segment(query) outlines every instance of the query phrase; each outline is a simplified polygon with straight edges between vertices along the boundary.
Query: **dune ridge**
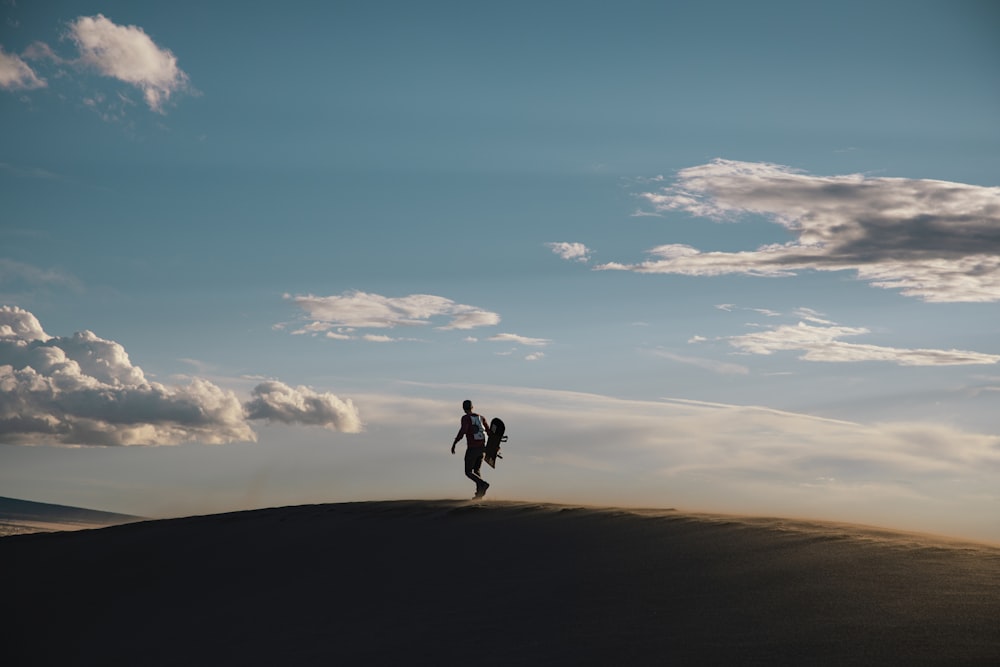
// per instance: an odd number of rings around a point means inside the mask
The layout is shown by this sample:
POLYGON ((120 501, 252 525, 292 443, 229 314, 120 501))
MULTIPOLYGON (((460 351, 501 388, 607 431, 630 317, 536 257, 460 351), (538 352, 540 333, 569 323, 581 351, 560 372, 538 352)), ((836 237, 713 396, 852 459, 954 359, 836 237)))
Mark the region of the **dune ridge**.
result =
POLYGON ((308 505, 136 523, 80 532, 10 536, 0 539, 0 566, 12 576, 5 592, 16 617, 10 627, 20 665, 252 665, 409 664, 424 665, 903 664, 995 665, 1000 661, 1000 547, 833 523, 499 501, 419 500, 308 505))

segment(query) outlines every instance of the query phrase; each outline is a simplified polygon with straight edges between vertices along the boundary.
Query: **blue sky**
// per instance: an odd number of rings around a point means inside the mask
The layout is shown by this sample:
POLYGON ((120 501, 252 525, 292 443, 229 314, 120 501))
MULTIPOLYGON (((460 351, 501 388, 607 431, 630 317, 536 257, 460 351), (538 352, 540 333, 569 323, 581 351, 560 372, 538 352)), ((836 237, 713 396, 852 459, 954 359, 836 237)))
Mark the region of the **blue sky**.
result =
POLYGON ((4 0, 0 43, 0 389, 0 495, 157 516, 308 502, 470 496, 473 489, 448 451, 465 397, 509 425, 508 457, 489 476, 494 497, 823 517, 1000 541, 1000 315, 1000 92, 997 88, 1000 12, 992 2, 563 2, 378 2, 48 3, 4 0))

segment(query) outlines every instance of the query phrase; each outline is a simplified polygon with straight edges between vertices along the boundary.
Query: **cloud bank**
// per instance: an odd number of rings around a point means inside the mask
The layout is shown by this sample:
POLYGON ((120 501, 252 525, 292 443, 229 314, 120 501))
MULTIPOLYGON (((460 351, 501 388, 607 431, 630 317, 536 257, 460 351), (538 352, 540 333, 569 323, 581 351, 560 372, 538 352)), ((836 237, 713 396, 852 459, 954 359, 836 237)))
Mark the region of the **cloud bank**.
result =
MULTIPOLYGON (((674 398, 635 400, 577 392, 496 386, 416 385, 392 395, 356 396, 372 424, 406 424, 417 430, 397 440, 418 462, 439 450, 432 444, 439 433, 453 430, 449 416, 456 414, 457 397, 472 396, 483 413, 504 418, 510 438, 502 468, 495 472, 505 497, 525 497, 563 502, 687 508, 699 511, 788 514, 790 507, 798 515, 955 533, 964 531, 997 538, 996 508, 1000 470, 1000 438, 991 429, 981 432, 928 420, 863 423, 826 418, 761 406, 712 403, 674 398)), ((463 482, 433 461, 425 470, 461 490, 463 482)), ((954 394, 949 400, 966 401, 954 394)))
POLYGON ((193 441, 211 444, 257 440, 247 420, 258 419, 319 426, 353 432, 360 429, 360 420, 352 403, 330 394, 318 394, 303 387, 293 389, 277 382, 260 383, 253 391, 254 398, 244 406, 233 392, 197 377, 185 386, 167 386, 147 379, 141 368, 132 364, 123 346, 84 330, 66 338, 49 336, 32 313, 16 307, 4 306, 0 308, 0 444, 127 445, 169 445, 193 441))
MULTIPOLYGON (((358 291, 348 291, 339 295, 325 296, 285 296, 303 310, 310 322, 292 332, 297 334, 322 333, 333 339, 354 339, 356 329, 383 329, 399 327, 414 327, 437 323, 438 330, 465 330, 498 324, 501 318, 498 314, 474 306, 459 304, 447 298, 425 294, 415 294, 403 297, 390 297, 358 291)), ((375 339, 384 342, 387 337, 381 336, 375 339)))
POLYGON ((774 277, 794 275, 801 270, 833 271, 854 270, 860 278, 877 287, 901 290, 902 294, 933 302, 990 302, 1000 300, 1000 188, 924 179, 878 178, 855 175, 822 177, 803 173, 781 165, 720 160, 679 171, 674 185, 641 196, 658 212, 684 211, 696 216, 731 222, 746 214, 764 215, 798 237, 792 242, 738 252, 705 252, 686 245, 670 244, 650 249, 651 260, 636 264, 611 263, 600 265, 597 269, 704 276, 739 274, 774 277))

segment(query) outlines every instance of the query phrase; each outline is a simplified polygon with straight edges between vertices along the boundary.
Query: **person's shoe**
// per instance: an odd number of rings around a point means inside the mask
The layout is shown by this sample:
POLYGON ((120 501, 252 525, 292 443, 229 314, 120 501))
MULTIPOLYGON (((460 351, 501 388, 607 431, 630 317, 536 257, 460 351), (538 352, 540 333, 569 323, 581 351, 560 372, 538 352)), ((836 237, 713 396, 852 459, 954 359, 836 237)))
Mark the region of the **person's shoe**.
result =
POLYGON ((486 482, 483 482, 482 486, 478 488, 475 498, 481 498, 484 496, 490 485, 486 482))

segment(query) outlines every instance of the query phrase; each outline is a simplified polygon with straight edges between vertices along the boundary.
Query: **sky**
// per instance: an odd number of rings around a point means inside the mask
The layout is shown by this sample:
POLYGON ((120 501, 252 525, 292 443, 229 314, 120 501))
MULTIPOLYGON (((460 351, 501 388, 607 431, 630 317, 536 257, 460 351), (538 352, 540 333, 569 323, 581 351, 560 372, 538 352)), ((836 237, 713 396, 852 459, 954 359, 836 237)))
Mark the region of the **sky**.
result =
POLYGON ((1000 6, 987 0, 777 1, 325 2, 0 2, 0 495, 156 517, 307 503, 472 496, 474 488, 450 450, 466 397, 488 418, 502 417, 510 437, 497 468, 485 471, 492 498, 832 519, 1000 542, 1000 41, 1000 6))

